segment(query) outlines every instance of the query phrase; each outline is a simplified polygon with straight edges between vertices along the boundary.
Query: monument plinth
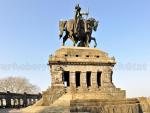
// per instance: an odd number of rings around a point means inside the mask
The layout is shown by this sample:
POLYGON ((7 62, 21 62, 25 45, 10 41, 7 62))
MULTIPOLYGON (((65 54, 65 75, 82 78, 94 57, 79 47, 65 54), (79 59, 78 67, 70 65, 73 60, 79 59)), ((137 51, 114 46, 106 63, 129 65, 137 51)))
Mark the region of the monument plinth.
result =
POLYGON ((115 87, 112 81, 113 68, 116 63, 114 57, 110 58, 107 53, 104 52, 96 48, 78 47, 61 47, 61 48, 57 50, 54 54, 49 57, 49 64, 51 72, 52 86, 53 87, 63 86, 62 87, 62 89, 64 89, 66 93, 67 93, 71 94, 73 98, 71 99, 120 99, 124 99, 125 97, 125 91, 115 87))

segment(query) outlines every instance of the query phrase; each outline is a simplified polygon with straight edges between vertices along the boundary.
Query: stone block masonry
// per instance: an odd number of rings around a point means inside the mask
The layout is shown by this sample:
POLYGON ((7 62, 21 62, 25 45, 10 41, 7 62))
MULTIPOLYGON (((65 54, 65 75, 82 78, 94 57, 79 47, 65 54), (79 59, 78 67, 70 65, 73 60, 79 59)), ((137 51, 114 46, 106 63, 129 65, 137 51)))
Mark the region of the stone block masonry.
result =
MULTIPOLYGON (((49 57, 49 63, 52 81, 52 82, 51 86, 54 88, 59 89, 58 86, 62 86, 63 89, 64 87, 65 92, 70 94, 71 95, 73 100, 78 99, 114 99, 112 98, 119 99, 124 99, 126 96, 125 91, 115 87, 112 80, 113 68, 116 63, 114 57, 110 58, 107 53, 95 48, 77 47, 63 47, 59 49, 55 52, 56 53, 49 57)), ((47 101, 47 97, 51 96, 52 94, 47 93, 53 91, 48 91, 43 94, 43 100, 45 96, 46 97, 44 101, 45 102, 47 101)))

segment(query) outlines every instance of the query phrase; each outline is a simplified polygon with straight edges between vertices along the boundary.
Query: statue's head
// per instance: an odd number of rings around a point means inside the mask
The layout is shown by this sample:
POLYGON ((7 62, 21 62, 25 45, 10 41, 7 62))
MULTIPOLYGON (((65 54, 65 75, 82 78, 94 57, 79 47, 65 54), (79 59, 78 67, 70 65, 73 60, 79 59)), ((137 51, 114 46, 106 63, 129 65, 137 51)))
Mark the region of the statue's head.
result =
POLYGON ((95 20, 93 28, 94 31, 96 31, 99 23, 100 22, 95 20))
POLYGON ((98 26, 99 21, 95 20, 95 18, 92 18, 92 17, 88 19, 92 24, 92 26, 91 26, 94 31, 96 31, 98 26))
POLYGON ((75 7, 75 10, 80 11, 81 9, 81 8, 78 3, 75 7))

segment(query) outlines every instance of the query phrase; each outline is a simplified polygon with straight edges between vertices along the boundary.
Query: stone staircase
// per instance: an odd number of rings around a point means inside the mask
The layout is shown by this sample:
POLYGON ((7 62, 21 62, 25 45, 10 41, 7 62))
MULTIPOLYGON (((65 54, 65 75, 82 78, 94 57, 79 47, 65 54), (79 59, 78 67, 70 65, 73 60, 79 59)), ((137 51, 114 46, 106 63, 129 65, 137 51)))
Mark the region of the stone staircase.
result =
POLYGON ((52 87, 47 90, 48 91, 43 92, 43 104, 44 106, 48 106, 52 104, 67 92, 66 91, 64 87, 65 86, 52 86, 52 87))
POLYGON ((54 102, 54 103, 50 105, 53 107, 59 107, 57 106, 66 107, 70 107, 70 100, 72 99, 72 95, 67 93, 65 94, 54 102), (65 104, 64 105, 64 103, 65 103, 65 104))
POLYGON ((43 110, 41 113, 70 113, 70 100, 72 99, 72 95, 71 95, 67 93, 65 94, 59 98, 52 104, 49 106, 49 108, 43 110))

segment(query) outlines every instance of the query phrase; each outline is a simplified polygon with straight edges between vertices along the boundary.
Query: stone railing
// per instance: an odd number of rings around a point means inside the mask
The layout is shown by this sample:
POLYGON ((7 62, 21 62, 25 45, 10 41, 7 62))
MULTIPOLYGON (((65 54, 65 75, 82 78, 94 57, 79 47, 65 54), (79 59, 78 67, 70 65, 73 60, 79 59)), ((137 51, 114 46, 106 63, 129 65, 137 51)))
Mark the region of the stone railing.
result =
POLYGON ((28 94, 26 93, 22 94, 16 93, 12 93, 8 91, 6 92, 0 92, 0 108, 14 108, 12 107, 16 108, 25 107, 31 105, 32 105, 37 101, 42 98, 42 96, 39 92, 39 94, 28 94))

